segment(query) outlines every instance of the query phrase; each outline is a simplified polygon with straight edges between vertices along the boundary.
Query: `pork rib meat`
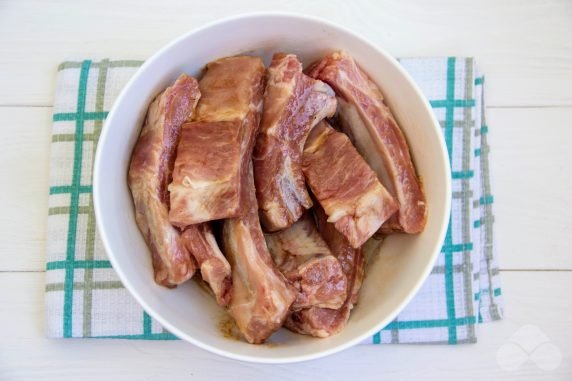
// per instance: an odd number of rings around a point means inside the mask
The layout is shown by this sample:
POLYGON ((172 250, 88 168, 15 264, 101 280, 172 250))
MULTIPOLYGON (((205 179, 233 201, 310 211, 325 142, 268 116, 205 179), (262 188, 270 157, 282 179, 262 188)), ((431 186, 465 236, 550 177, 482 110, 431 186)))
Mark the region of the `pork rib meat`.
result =
POLYGON ((276 53, 267 71, 267 82, 264 97, 264 106, 260 129, 254 151, 253 160, 255 181, 262 225, 269 232, 285 229, 301 217, 304 211, 312 206, 312 201, 307 191, 301 167, 302 151, 309 132, 323 118, 333 116, 336 110, 336 100, 333 90, 323 82, 306 76, 302 71, 302 65, 294 54, 276 53))
POLYGON ((232 283, 231 268, 229 263, 220 250, 209 222, 188 226, 182 233, 183 242, 197 262, 203 279, 208 283, 214 294, 218 304, 224 307, 228 305, 230 300, 232 283))
POLYGON ((237 56, 219 59, 207 65, 207 70, 199 84, 202 96, 192 122, 184 125, 176 159, 172 182, 169 187, 171 198, 171 208, 169 216, 171 223, 182 228, 190 225, 212 220, 234 217, 240 215, 240 190, 242 186, 241 171, 244 171, 249 162, 262 107, 264 66, 260 58, 247 56, 237 56))
POLYGON ((334 88, 338 97, 338 115, 344 132, 349 135, 359 151, 376 173, 382 183, 399 202, 399 211, 383 225, 382 232, 398 231, 412 234, 423 231, 427 218, 427 206, 421 183, 415 171, 406 140, 396 120, 384 102, 384 97, 379 89, 358 66, 352 57, 342 52, 334 52, 312 65, 308 70, 308 74, 327 83, 334 88))
POLYGON ((328 219, 348 240, 353 247, 357 248, 364 244, 398 208, 398 204, 380 182, 373 171, 356 150, 346 135, 333 129, 323 120, 311 133, 304 148, 303 163, 303 171, 309 186, 318 201, 328 215, 328 219))
POLYGON ((334 257, 339 261, 348 283, 347 294, 342 306, 336 309, 313 307, 290 313, 284 325, 293 332, 320 337, 327 337, 340 332, 345 326, 349 318, 351 310, 358 301, 358 296, 364 276, 365 259, 362 248, 354 249, 343 235, 331 224, 327 222, 327 217, 321 207, 317 206, 315 210, 318 230, 330 248, 334 257))
POLYGON ((311 212, 306 212, 300 219, 288 228, 278 232, 265 235, 268 248, 277 267, 298 291, 298 296, 289 310, 294 311, 314 306, 335 309, 340 308, 346 299, 347 291, 347 279, 337 258, 332 255, 330 250, 318 232, 311 212))
POLYGON ((239 329, 248 342, 257 344, 265 341, 270 335, 281 327, 296 296, 296 291, 276 268, 268 251, 259 221, 252 169, 252 166, 249 171, 245 173, 246 187, 243 187, 243 211, 240 217, 223 220, 223 242, 224 252, 231 263, 233 284, 229 308, 229 312, 234 319, 239 329))
POLYGON ((183 74, 169 87, 156 97, 149 107, 141 133, 133 152, 128 175, 128 184, 132 193, 135 206, 136 221, 151 252, 154 271, 154 278, 157 283, 169 287, 173 287, 187 280, 193 275, 196 268, 194 261, 182 242, 179 231, 170 224, 168 219, 169 197, 167 186, 170 180, 178 140, 182 124, 191 118, 200 95, 198 83, 194 78, 183 74))

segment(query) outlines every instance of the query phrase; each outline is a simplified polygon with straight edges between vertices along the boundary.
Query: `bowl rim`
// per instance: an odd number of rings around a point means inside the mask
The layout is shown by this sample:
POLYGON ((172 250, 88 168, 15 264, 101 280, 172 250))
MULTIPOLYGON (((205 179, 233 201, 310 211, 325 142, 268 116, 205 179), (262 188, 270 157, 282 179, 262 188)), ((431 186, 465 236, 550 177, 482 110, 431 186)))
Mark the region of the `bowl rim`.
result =
MULTIPOLYGON (((449 165, 444 166, 446 182, 443 184, 445 193, 449 195, 445 201, 445 211, 438 234, 438 246, 434 250, 422 273, 408 294, 388 316, 362 334, 355 337, 340 345, 310 354, 284 357, 260 357, 232 352, 199 340, 183 332, 164 319, 160 313, 151 308, 131 283, 117 262, 109 243, 105 227, 98 216, 102 215, 100 197, 100 179, 103 145, 98 144, 94 161, 92 184, 95 216, 98 229, 106 252, 112 266, 124 286, 146 312, 170 332, 176 336, 200 348, 221 356, 237 360, 257 363, 278 364, 301 362, 321 358, 342 351, 355 345, 379 331, 393 320, 415 296, 427 278, 433 267, 440 251, 440 246, 444 241, 451 213, 451 171, 449 165)), ((117 112, 117 105, 122 104, 127 92, 152 63, 166 52, 192 35, 222 24, 242 20, 265 18, 282 18, 305 21, 322 25, 358 39, 392 63, 411 85, 416 95, 420 98, 438 136, 440 150, 445 163, 449 163, 448 151, 437 120, 428 101, 416 83, 395 58, 360 34, 338 24, 319 17, 300 14, 292 12, 249 12, 234 15, 214 20, 191 30, 172 40, 149 57, 126 84, 115 101, 106 119, 100 135, 99 141, 105 141, 109 132, 108 124, 112 123, 117 112)))

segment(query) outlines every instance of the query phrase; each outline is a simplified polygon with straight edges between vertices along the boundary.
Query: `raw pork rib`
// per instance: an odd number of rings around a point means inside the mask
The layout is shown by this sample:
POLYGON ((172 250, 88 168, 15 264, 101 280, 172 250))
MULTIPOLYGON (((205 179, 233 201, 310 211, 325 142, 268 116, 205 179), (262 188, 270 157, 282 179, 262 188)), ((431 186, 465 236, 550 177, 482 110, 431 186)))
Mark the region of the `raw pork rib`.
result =
POLYGON ((211 227, 209 223, 200 223, 202 224, 192 225, 185 229, 182 234, 182 238, 186 246, 196 260, 200 269, 203 280, 209 284, 214 293, 218 304, 222 306, 227 306, 230 300, 230 293, 232 285, 231 268, 229 263, 220 250, 217 243, 211 227))
POLYGON ((343 129, 352 139, 357 148, 377 174, 382 183, 397 199, 400 205, 399 210, 382 228, 383 232, 402 231, 406 233, 418 233, 423 231, 427 217, 427 208, 424 194, 411 159, 408 146, 404 136, 389 108, 385 105, 383 96, 379 89, 356 64, 353 58, 342 52, 337 52, 327 56, 308 69, 308 74, 327 83, 334 88, 338 96, 338 113, 343 129))
POLYGON ((252 171, 252 165, 245 175, 245 185, 242 189, 243 195, 243 208, 241 217, 226 219, 223 226, 223 235, 224 251, 231 264, 233 284, 229 308, 229 312, 247 341, 251 343, 262 343, 275 331, 281 327, 292 304, 296 297, 296 291, 289 285, 284 277, 275 267, 268 251, 260 225, 252 171))
POLYGON ((192 122, 184 126, 173 175, 173 181, 169 187, 171 194, 171 208, 169 216, 171 223, 181 228, 190 225, 211 220, 238 216, 240 212, 240 189, 242 185, 240 173, 245 170, 249 162, 262 107, 264 65, 259 57, 237 56, 219 59, 207 65, 207 70, 199 84, 202 96, 192 122))
POLYGON ((395 200, 380 183, 375 174, 356 150, 346 135, 333 129, 325 121, 313 129, 307 140, 303 157, 303 169, 308 185, 328 216, 328 222, 334 223, 336 228, 343 234, 354 248, 358 248, 370 238, 392 214, 396 212, 398 205, 395 200))
POLYGON ((241 129, 240 122, 191 122, 183 125, 173 173, 173 181, 169 187, 171 194, 171 208, 170 217, 171 223, 182 228, 191 224, 238 215, 239 199, 238 195, 240 175, 240 159, 241 129))
POLYGON ((311 212, 307 212, 300 219, 287 229, 271 234, 265 235, 268 248, 278 268, 298 291, 298 296, 289 310, 294 311, 314 306, 335 309, 340 308, 346 299, 347 291, 347 280, 339 262, 331 253, 328 247, 316 229, 311 212))
POLYGON ((302 73, 302 65, 294 54, 276 53, 267 72, 267 82, 264 98, 264 108, 260 128, 253 156, 254 174, 261 221, 267 231, 276 231, 288 227, 302 215, 304 211, 312 206, 312 201, 306 189, 304 178, 301 168, 302 152, 307 137, 311 129, 323 118, 333 116, 336 110, 336 100, 333 90, 323 82, 311 78, 302 73))
POLYGON ((224 306, 228 305, 231 296, 232 280, 230 265, 219 249, 211 229, 205 221, 239 216, 240 212, 240 193, 248 166, 261 113, 264 69, 261 59, 252 57, 238 56, 220 59, 207 65, 207 71, 200 82, 202 97, 197 107, 193 122, 184 125, 176 159, 171 189, 171 223, 181 227, 188 226, 183 235, 186 245, 199 264, 202 277, 211 287, 219 304, 224 306))
POLYGON ((176 147, 182 124, 191 117, 200 96, 198 84, 195 78, 182 74, 173 85, 157 96, 150 106, 138 141, 133 152, 128 175, 128 183, 131 190, 135 206, 136 221, 151 251, 155 282, 171 288, 189 279, 194 273, 196 266, 181 240, 179 231, 169 223, 168 216, 169 195, 167 188, 171 175, 176 147))
POLYGON ((323 210, 319 206, 315 208, 318 225, 318 230, 332 251, 333 255, 338 259, 347 278, 348 282, 348 291, 347 296, 342 306, 338 309, 334 309, 314 307, 291 313, 285 322, 285 326, 294 332, 319 337, 327 337, 341 331, 345 326, 349 318, 351 310, 358 300, 358 294, 364 277, 365 259, 361 248, 355 249, 351 246, 344 236, 337 231, 334 226, 326 221, 326 216, 323 210))
POLYGON ((238 120, 250 125, 254 119, 259 120, 262 104, 262 99, 264 88, 264 81, 265 67, 260 57, 244 56, 232 56, 219 59, 207 64, 206 72, 200 81, 201 101, 197 107, 193 120, 198 121, 231 121, 238 120))

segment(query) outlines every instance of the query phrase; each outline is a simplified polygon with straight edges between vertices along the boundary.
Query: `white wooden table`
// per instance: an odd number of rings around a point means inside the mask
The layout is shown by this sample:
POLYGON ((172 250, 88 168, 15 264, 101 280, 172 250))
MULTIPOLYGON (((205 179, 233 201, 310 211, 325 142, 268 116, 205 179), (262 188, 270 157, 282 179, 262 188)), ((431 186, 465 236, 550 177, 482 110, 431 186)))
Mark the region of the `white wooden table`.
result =
POLYGON ((570 204, 572 185, 572 2, 568 0, 524 1, 454 1, 289 0, 274 4, 266 0, 237 0, 218 5, 208 2, 132 0, 128 1, 34 1, 0 0, 0 116, 2 137, 0 151, 0 380, 103 380, 240 379, 401 379, 486 378, 572 379, 572 208, 570 204), (157 342, 106 340, 48 340, 43 337, 43 304, 51 109, 56 68, 62 60, 105 57, 144 59, 174 37, 209 21, 240 12, 281 10, 321 16, 357 31, 397 56, 456 55, 474 56, 487 78, 492 169, 499 252, 506 305, 506 320, 479 327, 479 344, 458 346, 360 346, 321 360, 292 365, 264 366, 237 362, 218 357, 183 342, 157 342), (518 330, 522 346, 535 339, 534 330, 541 331, 562 356, 554 371, 542 370, 558 359, 527 348, 542 367, 530 360, 515 370, 504 370, 497 360, 497 352, 518 330))

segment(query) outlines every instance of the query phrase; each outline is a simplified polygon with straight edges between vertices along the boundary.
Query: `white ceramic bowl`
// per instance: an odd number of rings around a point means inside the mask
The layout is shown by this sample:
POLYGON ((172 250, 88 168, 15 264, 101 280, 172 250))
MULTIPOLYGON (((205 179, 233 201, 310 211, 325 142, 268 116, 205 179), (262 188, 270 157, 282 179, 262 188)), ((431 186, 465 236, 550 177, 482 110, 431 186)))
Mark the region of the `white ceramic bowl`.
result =
POLYGON ((395 60, 381 49, 346 29, 323 20, 296 15, 271 13, 244 15, 223 20, 192 31, 170 43, 150 58, 139 70, 124 89, 110 112, 100 138, 95 161, 93 191, 98 227, 109 258, 124 285, 149 314, 175 335, 200 347, 218 354, 240 360, 269 363, 284 363, 313 359, 340 351, 364 340, 389 323, 415 295, 432 268, 444 238, 450 213, 450 173, 447 153, 438 125, 429 105, 414 82, 395 60), (173 290, 158 286, 153 281, 150 254, 135 222, 132 200, 126 179, 132 149, 138 136, 144 115, 151 99, 184 72, 193 75, 199 75, 205 63, 221 57, 243 53, 261 55, 267 64, 275 51, 295 52, 306 65, 332 50, 346 50, 382 89, 408 140, 419 175, 423 178, 429 209, 428 223, 424 232, 418 236, 395 235, 386 240, 375 260, 368 265, 366 278, 361 291, 359 303, 353 311, 348 326, 339 334, 326 339, 318 339, 295 334, 283 329, 272 336, 269 345, 252 345, 223 337, 218 326, 222 312, 213 299, 192 281, 173 290))

